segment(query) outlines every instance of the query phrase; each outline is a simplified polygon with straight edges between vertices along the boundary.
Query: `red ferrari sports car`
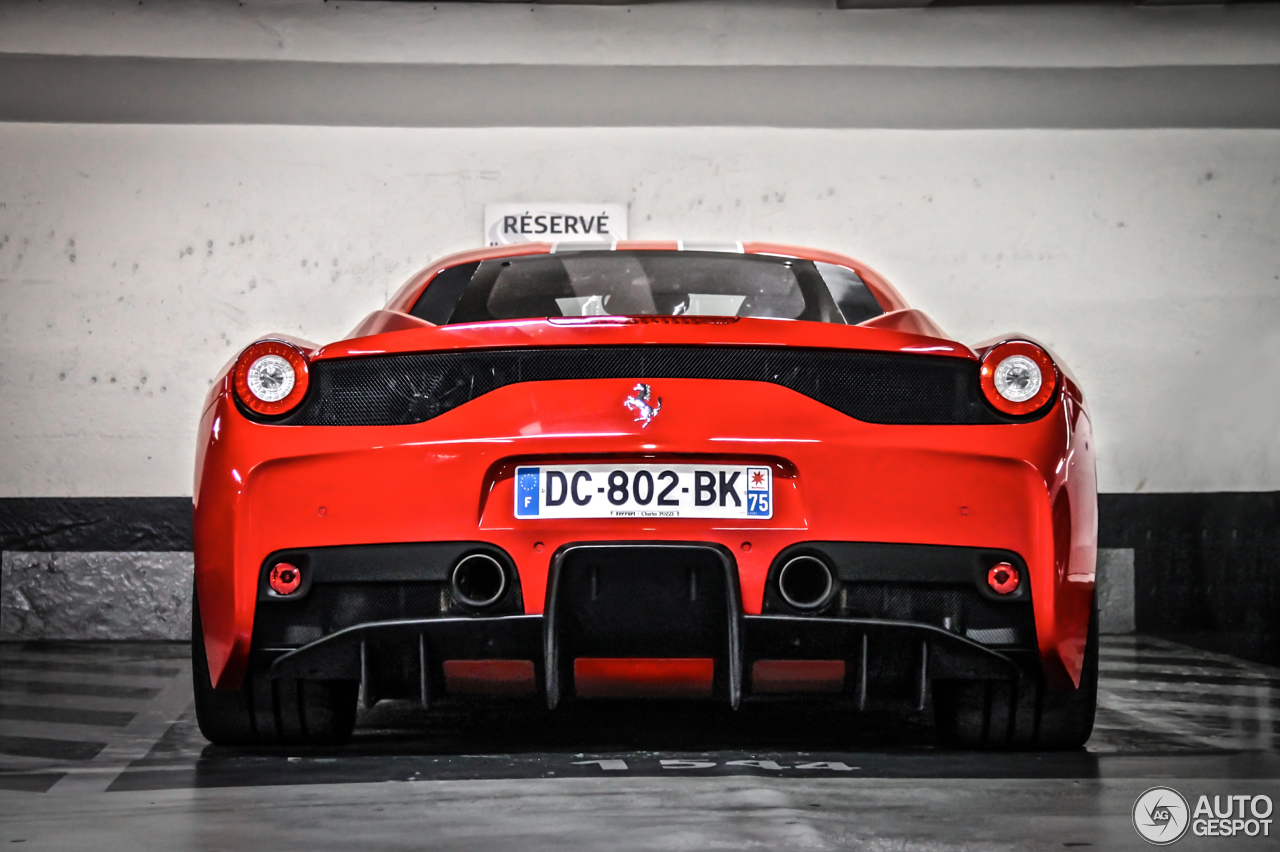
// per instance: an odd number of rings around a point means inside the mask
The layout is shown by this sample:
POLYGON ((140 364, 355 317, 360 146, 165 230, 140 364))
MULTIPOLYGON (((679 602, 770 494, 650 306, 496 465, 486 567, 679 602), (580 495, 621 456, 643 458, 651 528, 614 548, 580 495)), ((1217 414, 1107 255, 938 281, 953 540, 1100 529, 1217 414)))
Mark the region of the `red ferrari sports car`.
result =
POLYGON ((250 344, 215 381, 201 419, 195 486, 194 678, 199 725, 207 739, 226 744, 330 743, 350 735, 358 706, 382 699, 570 702, 620 698, 841 702, 851 713, 880 707, 931 713, 946 742, 974 748, 1062 748, 1085 743, 1093 727, 1098 659, 1094 590, 1097 522, 1093 440, 1082 392, 1058 358, 1029 338, 1013 334, 971 346, 952 340, 866 265, 842 255, 781 245, 620 242, 613 245, 529 244, 455 254, 422 271, 343 340, 322 346, 278 335, 250 344))

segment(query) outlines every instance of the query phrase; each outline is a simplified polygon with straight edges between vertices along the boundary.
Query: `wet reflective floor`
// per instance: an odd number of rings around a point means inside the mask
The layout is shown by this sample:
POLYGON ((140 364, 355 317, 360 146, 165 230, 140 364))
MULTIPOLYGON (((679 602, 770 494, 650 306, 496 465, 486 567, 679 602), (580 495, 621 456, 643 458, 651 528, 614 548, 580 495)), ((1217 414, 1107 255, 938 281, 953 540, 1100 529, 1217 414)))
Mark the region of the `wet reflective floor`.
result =
MULTIPOLYGON (((363 713, 354 740, 339 749, 285 749, 255 752, 212 747, 198 735, 191 706, 188 647, 181 644, 0 645, 0 843, 23 843, 22 849, 238 849, 247 848, 532 849, 815 848, 956 849, 1146 848, 1131 823, 1134 798, 1153 785, 1174 787, 1195 809, 1200 796, 1280 796, 1280 671, 1148 637, 1104 637, 1097 725, 1088 746, 1072 753, 984 754, 951 751, 936 745, 927 718, 891 719, 789 705, 746 706, 739 712, 704 705, 647 703, 578 705, 549 715, 534 706, 421 710, 407 702, 385 702, 363 713)), ((1280 848, 1259 824, 1257 836, 1211 837, 1186 833, 1179 848, 1280 848)))

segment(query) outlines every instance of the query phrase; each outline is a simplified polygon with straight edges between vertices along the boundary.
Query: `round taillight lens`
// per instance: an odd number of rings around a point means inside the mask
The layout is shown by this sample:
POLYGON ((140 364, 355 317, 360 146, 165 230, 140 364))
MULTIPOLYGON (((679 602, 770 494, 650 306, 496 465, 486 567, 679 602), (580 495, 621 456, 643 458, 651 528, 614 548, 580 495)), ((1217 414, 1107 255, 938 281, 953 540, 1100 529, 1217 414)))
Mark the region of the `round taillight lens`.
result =
POLYGON ((255 413, 268 416, 284 414, 296 407, 305 396, 309 380, 308 361, 303 352, 289 343, 275 340, 266 340, 253 344, 244 351, 237 361, 233 373, 233 382, 237 396, 242 404, 255 413))
POLYGON ((287 360, 277 355, 270 354, 260 356, 251 363, 247 371, 246 382, 251 394, 258 399, 265 402, 278 402, 286 398, 295 386, 296 380, 296 372, 287 360))
POLYGON ((991 348, 982 359, 980 370, 980 382, 985 397, 992 406, 1005 414, 1024 415, 1036 412, 1052 400, 1058 384, 1058 374, 1053 361, 1041 347, 1027 341, 1005 341, 991 348))

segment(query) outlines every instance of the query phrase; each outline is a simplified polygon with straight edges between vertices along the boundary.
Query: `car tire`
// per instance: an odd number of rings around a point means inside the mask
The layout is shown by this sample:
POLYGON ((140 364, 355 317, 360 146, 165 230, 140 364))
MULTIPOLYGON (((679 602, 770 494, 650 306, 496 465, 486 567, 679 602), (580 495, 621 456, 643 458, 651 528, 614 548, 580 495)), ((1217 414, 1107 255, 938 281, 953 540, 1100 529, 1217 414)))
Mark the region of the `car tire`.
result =
POLYGON ((973 749, 1056 750, 1079 748, 1086 743, 1092 732, 1096 710, 1099 648, 1096 602, 1092 610, 1080 683, 1076 690, 1054 691, 1049 689, 1042 672, 1024 672, 1017 681, 939 681, 934 684, 934 710, 937 727, 943 741, 952 747, 973 749))
POLYGON ((300 745, 331 745, 344 742, 350 735, 355 725, 358 683, 353 681, 317 681, 267 677, 265 671, 249 669, 239 690, 216 690, 211 683, 197 598, 193 595, 192 614, 192 672, 197 722, 202 735, 214 744, 231 746, 300 745))

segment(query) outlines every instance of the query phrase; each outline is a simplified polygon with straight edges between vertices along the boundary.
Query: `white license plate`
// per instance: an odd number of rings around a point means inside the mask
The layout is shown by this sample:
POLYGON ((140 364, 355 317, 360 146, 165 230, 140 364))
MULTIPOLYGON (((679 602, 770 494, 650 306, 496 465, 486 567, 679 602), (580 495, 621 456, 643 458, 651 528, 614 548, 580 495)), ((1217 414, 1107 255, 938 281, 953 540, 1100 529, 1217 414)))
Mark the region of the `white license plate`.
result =
POLYGON ((522 519, 553 518, 772 518, 772 474, 768 466, 744 466, 677 464, 587 464, 524 466, 516 468, 515 493, 515 517, 522 519))

